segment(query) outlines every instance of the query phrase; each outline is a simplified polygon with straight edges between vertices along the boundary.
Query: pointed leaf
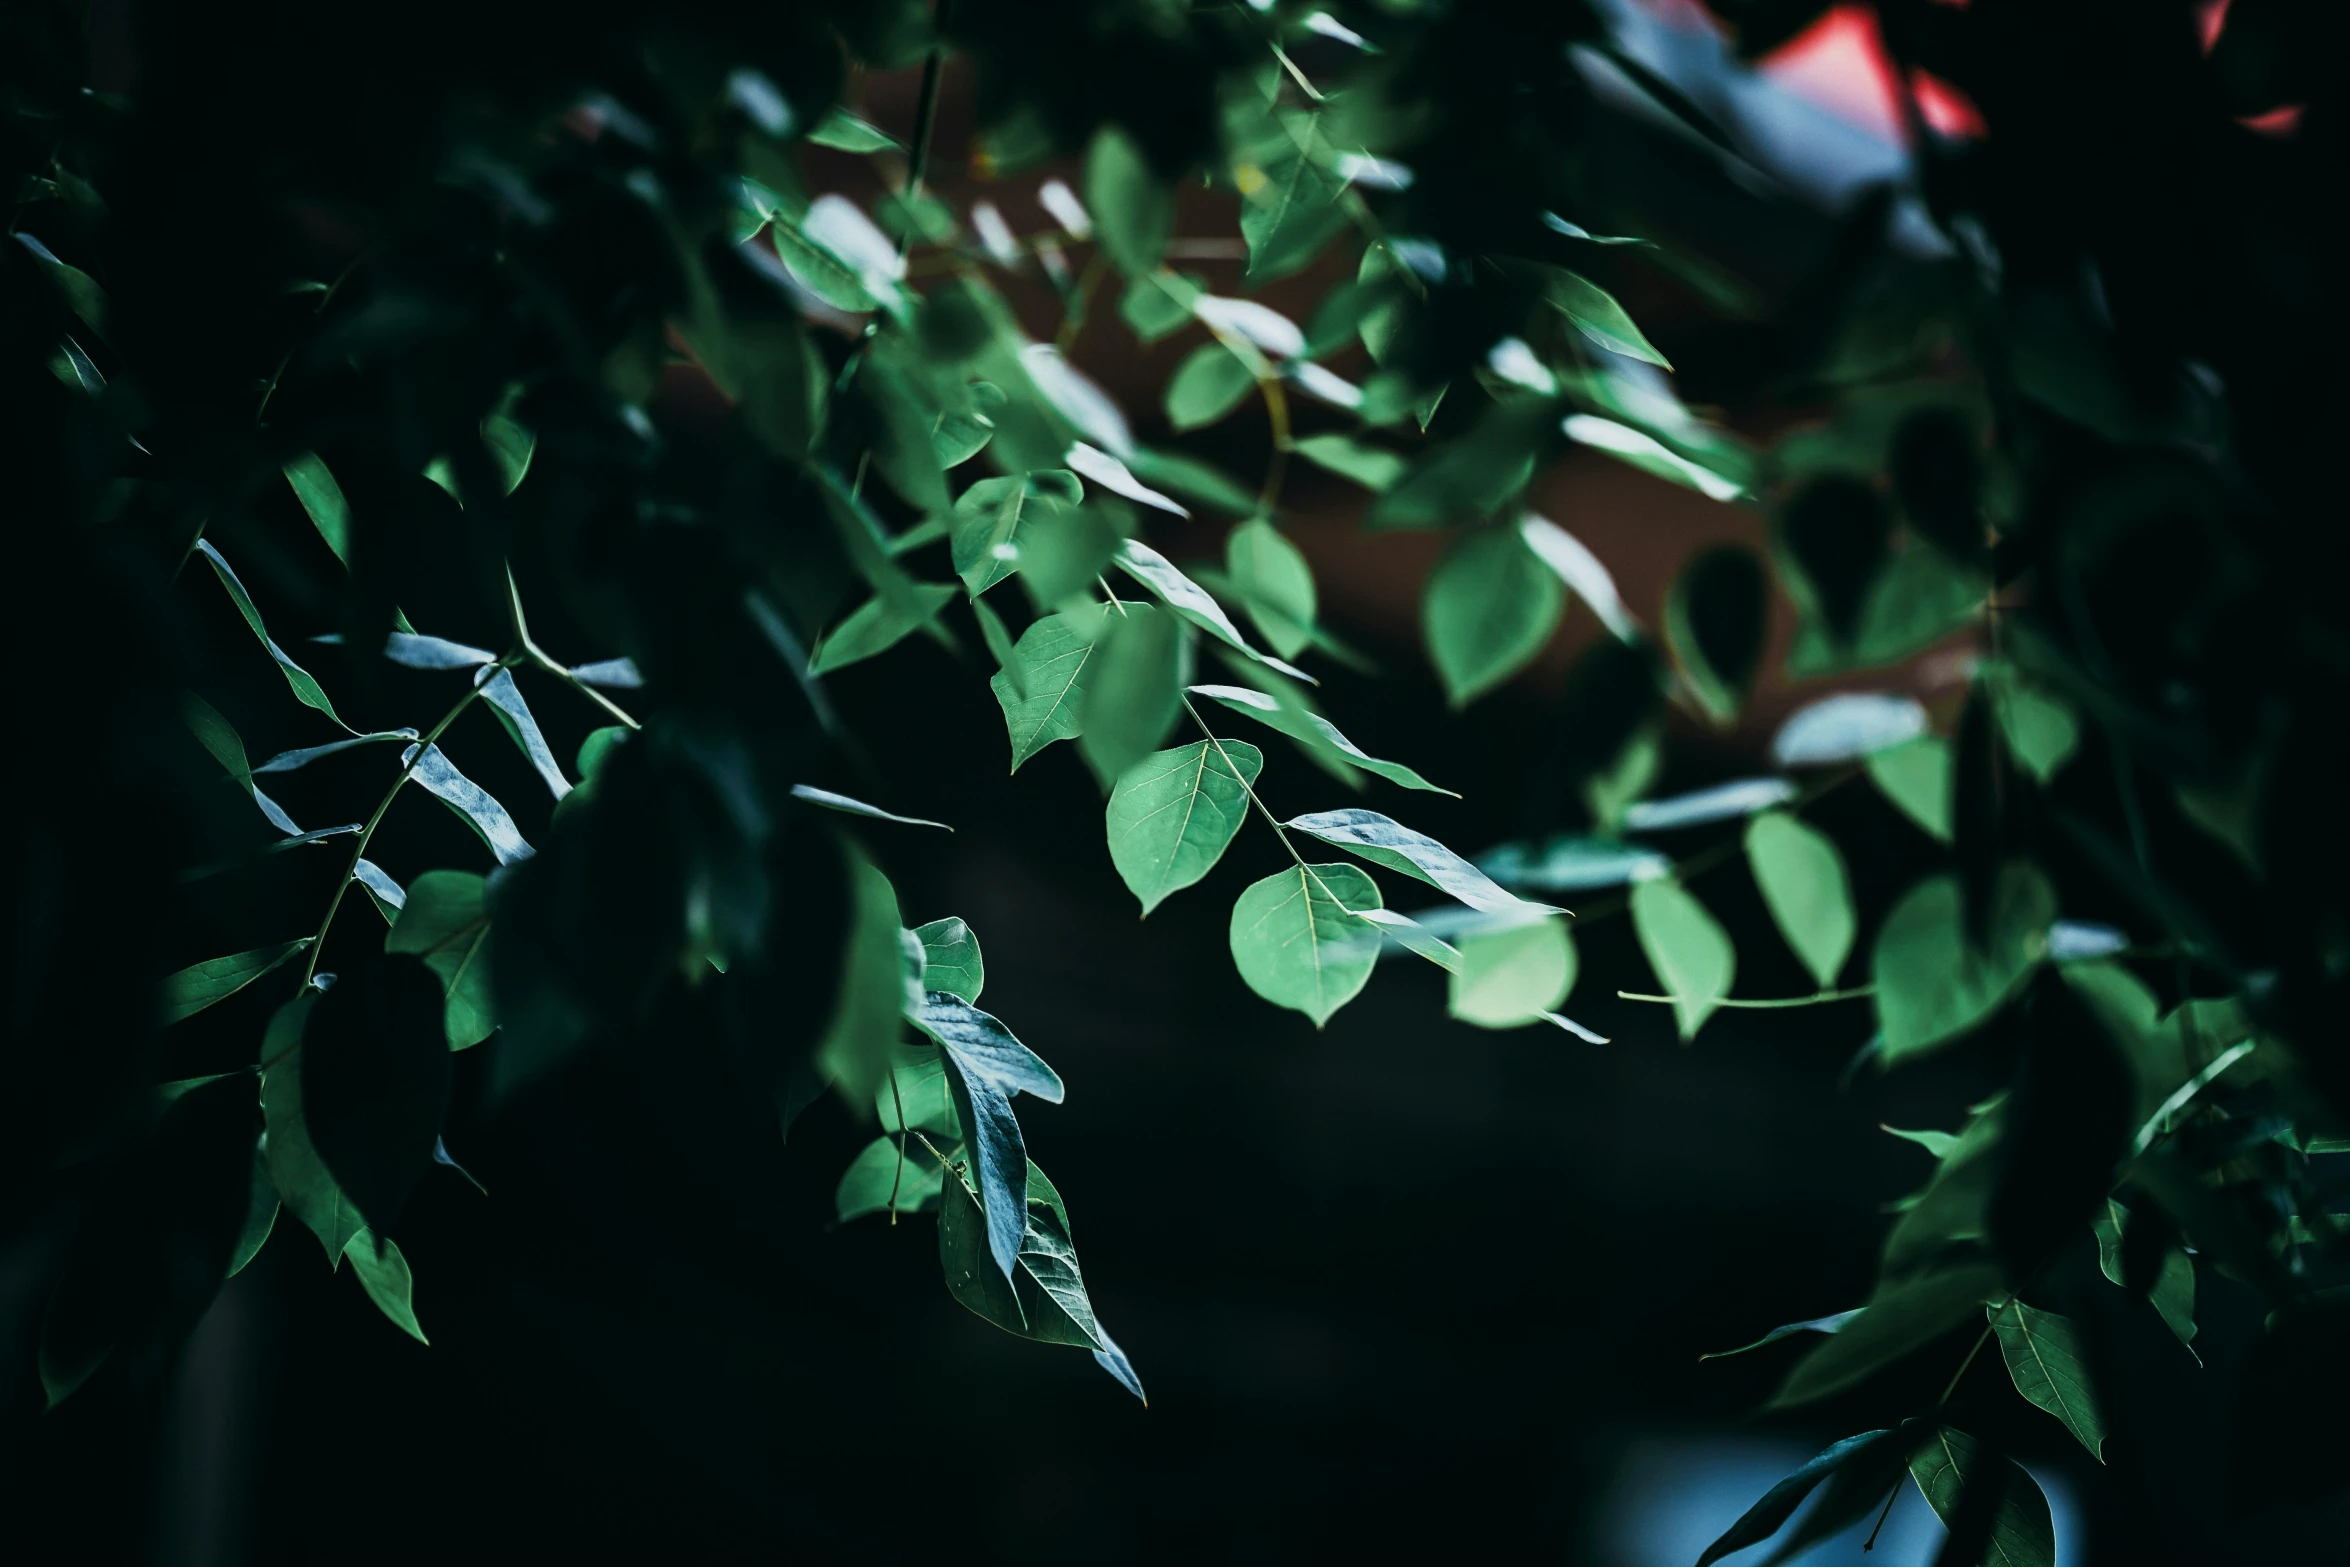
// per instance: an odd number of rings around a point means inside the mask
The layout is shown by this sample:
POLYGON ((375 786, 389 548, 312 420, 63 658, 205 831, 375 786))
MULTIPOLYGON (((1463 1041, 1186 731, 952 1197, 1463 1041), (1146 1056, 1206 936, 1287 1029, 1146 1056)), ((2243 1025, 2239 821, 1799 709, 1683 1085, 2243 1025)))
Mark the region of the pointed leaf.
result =
POLYGON ((1772 811, 1753 818, 1744 839, 1750 867, 1781 934, 1823 991, 1832 988, 1854 942, 1858 924, 1843 856, 1824 833, 1788 813, 1772 811))
POLYGON ((284 1204, 318 1236, 331 1263, 338 1262, 352 1239, 366 1224, 315 1151, 303 1117, 302 1050, 308 1016, 322 993, 311 985, 278 1011, 265 1034, 262 1049, 263 1075, 261 1099, 266 1132, 266 1158, 271 1179, 284 1204))
POLYGON ((939 1258, 951 1294, 969 1309, 1007 1331, 1038 1341, 1091 1349, 1097 1362, 1138 1399, 1145 1395, 1125 1355, 1101 1327, 1090 1302, 1069 1235, 1065 1209, 1043 1174, 1032 1166, 1025 1221, 1014 1271, 1006 1279, 987 1266, 985 1221, 970 1184, 959 1174, 945 1179, 941 1205, 939 1258))
POLYGON ((1183 433, 1211 425, 1235 411, 1258 384, 1254 370, 1220 341, 1210 341, 1195 348, 1177 367, 1167 383, 1164 396, 1164 409, 1173 428, 1183 433))
POLYGON ((271 638, 255 605, 223 555, 208 539, 198 539, 195 547, 203 553, 247 625, 277 664, 298 700, 324 714, 338 724, 343 725, 331 703, 314 678, 298 664, 271 638))
POLYGON ((1494 882, 1486 874, 1442 844, 1375 811, 1359 808, 1347 808, 1295 817, 1284 825, 1354 852, 1366 860, 1424 881, 1472 908, 1488 911, 1526 911, 1529 905, 1494 882))
POLYGON ((1113 123, 1098 131, 1089 150, 1084 173, 1085 199, 1103 255, 1129 279, 1153 275, 1173 233, 1175 218, 1174 189, 1157 177, 1131 136, 1113 123))
POLYGON ((1794 1366, 1769 1407, 1780 1410, 1814 1402, 1854 1387, 1965 1323, 1979 1320, 1983 1305, 2001 1286, 1998 1268, 1974 1264, 1943 1269, 1880 1285, 1860 1312, 1794 1366))
POLYGON ((1925 736, 1869 754, 1866 763, 1868 774, 1890 801, 1929 835, 1946 844, 1953 840, 1953 782, 1949 742, 1937 736, 1925 736))
POLYGON ((1191 694, 1211 698, 1264 723, 1311 748, 1334 754, 1345 762, 1409 788, 1444 794, 1454 793, 1433 784, 1405 765, 1370 758, 1320 715, 1296 704, 1250 688, 1215 685, 1193 685, 1191 694))
POLYGON ((313 453, 305 453, 285 463, 283 471, 300 502, 324 541, 347 569, 350 564, 350 516, 348 504, 327 465, 313 453))
POLYGON ((1841 1440, 1821 1452, 1767 1492, 1699 1557, 1696 1567, 1708 1567, 1723 1557, 1766 1540, 1782 1528, 1817 1485, 1865 1451, 1889 1442, 1895 1434, 1889 1430, 1875 1430, 1841 1440))
POLYGON ((878 593, 821 636, 810 656, 810 672, 823 675, 885 652, 907 636, 931 623, 954 595, 953 587, 944 584, 914 583, 909 586, 910 609, 878 593))
POLYGON ((490 703, 501 724, 550 788, 557 800, 564 798, 573 787, 564 775, 509 670, 499 669, 481 687, 483 698, 490 703))
POLYGON ((1647 832, 1676 830, 1744 816, 1787 802, 1795 796, 1795 785, 1784 779, 1763 777, 1739 780, 1663 800, 1638 802, 1626 808, 1623 821, 1627 830, 1647 832))
POLYGON ((1565 922, 1552 915, 1486 930, 1466 932, 1458 937, 1459 967, 1452 973, 1447 1010, 1457 1019, 1485 1028, 1510 1028, 1541 1020, 1563 1003, 1576 980, 1577 956, 1565 922))
POLYGON ((264 1140, 257 1137, 254 1150, 247 1215, 224 1275, 224 1279, 240 1273, 261 1250, 272 1231, 281 1205, 276 1187, 270 1178, 264 1140))
POLYGON ((366 1292, 384 1316, 421 1343, 429 1343, 418 1322, 413 1307, 413 1278, 403 1254, 391 1238, 363 1228, 352 1240, 346 1252, 366 1292))
POLYGON ((1911 890, 1888 914, 1878 936, 1872 962, 1878 1014, 1884 1029, 1883 1058, 1888 1067, 1964 1034, 1998 1010, 2018 990, 2044 955, 2047 933, 2054 911, 2054 895, 2045 877, 2030 863, 2018 860, 2002 868, 1994 893, 1989 942, 1978 951, 1965 935, 1959 882, 1951 875, 1932 876, 1911 890))
POLYGON ((939 828, 952 832, 952 828, 943 823, 899 815, 844 795, 806 785, 794 785, 790 792, 794 797, 823 808, 866 818, 902 824, 939 828))
POLYGON ((162 982, 163 1023, 175 1023, 230 996, 310 947, 314 937, 303 938, 226 957, 205 960, 174 973, 162 982))
POLYGON ((1430 653, 1454 707, 1464 706, 1524 667, 1547 643, 1563 612, 1563 588, 1556 575, 1542 566, 1515 527, 1480 529, 1466 535, 1451 549, 1428 580, 1423 603, 1423 623, 1430 653))
POLYGON ((1670 363, 1651 345, 1619 303, 1603 289, 1578 274, 1560 268, 1552 273, 1547 293, 1548 301, 1598 344, 1609 351, 1672 370, 1670 363))
POLYGON ((496 662, 496 655, 486 650, 437 637, 396 631, 386 635, 383 652, 386 658, 405 667, 427 670, 441 670, 474 667, 496 662))
POLYGON ((1994 1477, 1979 1474, 1989 1461, 1972 1438, 1954 1429, 1943 1426, 1911 1460, 1911 1474, 1921 1492, 1947 1527, 1958 1515, 1965 1490, 1970 1484, 1995 1479, 2001 1487, 1986 1552, 1975 1560, 1984 1567, 2054 1567, 2056 1556, 2053 1521, 2047 1501, 2036 1480, 2012 1460, 2000 1459, 2004 1471, 1994 1477))
POLYGON ((1050 743, 1076 736, 1089 666, 1110 607, 1098 607, 1047 616, 1027 627, 1013 648, 1017 667, 997 673, 989 682, 1006 716, 1012 752, 1012 771, 1050 743))
POLYGON ((1753 1342, 1725 1351, 1709 1352, 1698 1357, 1702 1361, 1742 1354, 1803 1332, 1834 1333, 1860 1315, 1861 1307, 1818 1318, 1778 1325, 1753 1342))
POLYGON ((1990 1320, 2017 1391, 2030 1402, 2054 1416, 2102 1462, 2103 1425, 2080 1348, 2078 1332, 2071 1320, 2015 1300, 1991 1311, 1990 1320))
POLYGON ((1248 790, 1262 770, 1262 752, 1246 742, 1205 740, 1148 756, 1119 779, 1107 806, 1107 839, 1112 862, 1147 914, 1169 895, 1202 879, 1230 844, 1248 811, 1248 790))
POLYGON ((1082 501, 1082 488, 1074 474, 1058 468, 1021 475, 977 481, 956 501, 951 533, 952 564, 973 597, 1018 571, 1028 529, 1066 513, 1082 501))
POLYGON ((415 781, 458 813, 483 839, 501 865, 511 864, 534 854, 503 806, 484 790, 460 773, 436 746, 410 747, 403 759, 415 781))
POLYGON ((385 941, 385 951, 418 956, 444 986, 443 1029, 448 1049, 460 1051, 488 1037, 496 1027, 485 952, 490 928, 486 902, 486 882, 481 876, 457 870, 434 870, 419 876, 408 890, 385 941))
POLYGON ((1735 976, 1735 952, 1728 934, 1696 898, 1675 880, 1661 879, 1635 884, 1631 896, 1631 910, 1640 946, 1672 1002, 1681 1039, 1691 1039, 1729 993, 1735 976))
POLYGON ((1237 969, 1250 988, 1270 1002, 1305 1012, 1318 1028, 1365 985, 1376 960, 1376 946, 1360 939, 1365 924, 1349 910, 1380 908, 1383 902, 1371 877, 1349 864, 1293 866, 1250 885, 1236 902, 1230 924, 1230 943, 1237 969))
POLYGON ((1314 579, 1304 554, 1283 534, 1263 519, 1253 519, 1235 528, 1226 538, 1227 571, 1254 624, 1280 657, 1291 660, 1313 641, 1318 606, 1314 579))

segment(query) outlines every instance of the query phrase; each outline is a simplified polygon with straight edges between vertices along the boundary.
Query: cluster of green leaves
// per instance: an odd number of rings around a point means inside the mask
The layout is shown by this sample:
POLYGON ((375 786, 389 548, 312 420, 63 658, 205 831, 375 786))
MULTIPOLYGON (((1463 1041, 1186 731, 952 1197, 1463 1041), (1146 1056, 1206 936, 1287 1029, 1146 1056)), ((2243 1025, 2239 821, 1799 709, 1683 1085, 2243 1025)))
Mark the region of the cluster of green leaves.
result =
MULTIPOLYGON (((2339 1339, 2341 1234, 2313 1167, 2350 1128, 2332 1060, 2345 914, 2326 820, 2310 725, 2341 695, 2338 619, 2302 608, 2273 644, 2246 617, 2248 586, 2286 576, 2247 526, 2212 382, 2188 375, 2176 409, 2136 406, 2115 354, 2045 344, 2102 340, 2098 294, 2000 270, 2002 209, 1928 148, 1942 252, 1915 290, 1861 286, 1892 250, 1886 200, 1857 204, 1846 259, 1770 377, 1822 393, 1825 417, 1758 445, 1694 413, 1606 281, 1635 252, 1574 174, 1595 71, 1701 143, 1724 134, 1627 51, 1599 7, 1057 5, 834 3, 682 25, 648 7, 608 35, 431 68, 432 87, 468 107, 396 166, 333 156, 358 106, 304 86, 293 108, 322 137, 205 185, 233 220, 342 209, 366 231, 335 268, 293 243, 158 275, 173 215, 133 180, 116 214, 91 177, 136 111, 60 85, 11 112, 26 184, 6 277, 57 449, 93 469, 56 490, 195 592, 219 588, 323 739, 252 765, 237 731, 197 694, 173 692, 192 734, 279 837, 345 856, 317 926, 165 978, 166 1025, 293 973, 243 1072, 136 1085, 156 1125, 198 1124, 253 1077, 222 1261, 244 1267, 287 1206, 399 1326, 422 1338, 397 1225, 443 1145, 454 1052, 482 1046, 503 1096, 709 996, 785 1125, 827 1085, 881 1130, 839 1181, 840 1217, 934 1211, 949 1291, 1007 1331, 1088 1350, 1129 1390, 1141 1383, 1090 1305, 1062 1195, 1030 1160, 1012 1098, 1061 1099, 1059 1076, 983 1011, 978 940, 959 919, 908 927, 880 857, 840 819, 909 820, 814 783, 846 750, 827 678, 920 639, 986 649, 1014 772, 1066 739, 1105 794, 1106 855, 1145 912, 1205 878, 1256 814, 1287 856, 1234 902, 1231 958, 1254 992, 1323 1025, 1395 950, 1444 968, 1454 1018, 1598 1037, 1564 1015, 1580 963, 1559 897, 1628 913, 1658 989, 1684 1041, 1726 1008, 1871 1005, 1876 1070, 1967 1052, 2008 1081, 1953 1131, 1904 1132, 1937 1166, 1892 1225, 1870 1299, 1761 1341, 1826 1334, 1787 1375, 1780 1406, 1853 1395, 1964 1327, 1998 1344, 2017 1393, 2103 1456, 2100 1352, 2086 1318, 2043 1305, 2081 1249, 2187 1342, 2199 1272, 2266 1299, 2270 1384, 2339 1339), (1279 821, 1258 793, 1269 759, 1225 715, 1274 731, 1336 785, 1444 793, 1410 765, 1366 754, 1320 710, 1317 672, 1351 668, 1283 502, 1297 460, 1361 489, 1367 528, 1445 533, 1421 609, 1430 662, 1456 708, 1521 673, 1579 603, 1602 629, 1570 681, 1564 830, 1467 857, 1380 811, 1345 804, 1279 821), (1649 625, 1582 541, 1528 507, 1536 480, 1578 450, 1763 515, 1769 543, 1697 554, 1649 625), (1783 673, 1799 680, 1884 668, 1956 638, 1973 657, 1954 725, 1901 695, 1829 695, 1777 730, 1768 774, 1659 797, 1665 723, 1733 723, 1763 675, 1775 599, 1800 618, 1783 673), (1153 445, 1068 351, 1088 331, 1191 340, 1160 400, 1177 435, 1263 412, 1271 459, 1253 486, 1189 450, 1153 445), (992 201, 957 208, 924 184, 947 57, 977 74, 986 170, 1073 160, 1039 195, 1052 226, 1022 235, 992 201), (1878 912, 1810 807, 1863 778, 1923 834, 1938 867, 1878 912), (1811 992, 1739 995, 1739 953, 1701 878, 1742 862, 1811 992), (304 832, 263 786, 326 756, 396 757, 362 820, 304 832), (367 853, 411 781, 456 813, 487 859, 393 876, 367 853), (453 725, 484 704, 555 803, 541 831, 457 766, 453 725), (1222 197, 1247 259, 1239 295, 1184 270, 1176 191, 1197 180, 1222 197), (461 688, 430 725, 350 726, 375 655, 461 688), (841 56, 924 73, 915 123, 881 129, 844 101, 841 56), (261 562, 331 650, 296 660, 230 559, 261 562), (609 720, 563 768, 517 677, 609 720), (207 288, 315 303, 258 347, 251 317, 186 308, 207 288), (1063 314, 1054 342, 1032 339, 1003 283, 1041 278, 1063 314), (697 429, 662 394, 674 371, 716 386, 723 426, 697 429), (613 656, 567 665, 533 638, 524 599, 582 645, 613 656), (335 924, 356 885, 388 922, 380 953, 335 924), (1301 322, 1245 294, 1276 279, 1320 280, 1301 322), (265 518, 288 497, 317 536, 304 566, 265 518), (1431 913, 1390 910, 1373 869, 1444 895, 1431 913), (842 158, 867 160, 884 195, 818 188, 842 158), (1217 560, 1188 559, 1201 513, 1228 523, 1217 560), (2137 578, 2148 529, 2187 567, 2137 578), (2273 897, 2283 931, 2246 920, 2247 886, 2273 897)), ((1949 1561, 2048 1561, 2049 1516, 2027 1471, 1952 1424, 1951 1395, 1829 1449, 1758 1503, 1706 1558, 1769 1538, 1824 1484, 1784 1551, 1858 1518, 1906 1472, 1953 1529, 1949 1561)), ((1992 104, 2001 81, 1965 7, 1899 36, 1992 104)), ((42 1371, 53 1400, 88 1378, 112 1346, 54 1306, 42 1371)), ((1818 7, 1748 6, 1755 49, 1818 7)), ((1720 279, 1669 244, 1657 264, 1720 279)))

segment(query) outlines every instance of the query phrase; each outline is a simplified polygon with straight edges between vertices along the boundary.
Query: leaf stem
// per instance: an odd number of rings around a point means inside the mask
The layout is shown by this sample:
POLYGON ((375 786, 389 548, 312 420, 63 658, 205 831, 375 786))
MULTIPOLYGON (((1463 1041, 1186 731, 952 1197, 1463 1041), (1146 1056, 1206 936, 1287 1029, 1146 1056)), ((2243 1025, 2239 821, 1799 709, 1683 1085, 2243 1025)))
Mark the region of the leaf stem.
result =
POLYGON ((898 1128, 896 1169, 888 1204, 891 1224, 895 1228, 898 1213, 897 1204, 906 1163, 906 1138, 910 1130, 905 1115, 895 1067, 889 1069, 888 1077, 898 1128))
POLYGON ((1993 1334, 1997 1318, 2012 1300, 2012 1295, 1993 1308, 1982 1330, 1937 1400, 1933 1410, 1937 1414, 1946 1407, 1961 1381, 1993 1334))
POLYGON ((509 565, 507 572, 510 617, 518 651, 499 662, 508 668, 525 659, 574 688, 630 730, 641 730, 641 724, 616 704, 573 674, 571 670, 544 652, 530 636, 516 581, 509 565))
MULTIPOLYGON (((312 941, 302 976, 302 986, 306 987, 315 976, 326 937, 373 835, 398 793, 412 773, 414 764, 479 696, 482 687, 477 683, 421 738, 361 828, 348 861, 312 941)), ((507 659, 492 667, 507 667, 507 659)))

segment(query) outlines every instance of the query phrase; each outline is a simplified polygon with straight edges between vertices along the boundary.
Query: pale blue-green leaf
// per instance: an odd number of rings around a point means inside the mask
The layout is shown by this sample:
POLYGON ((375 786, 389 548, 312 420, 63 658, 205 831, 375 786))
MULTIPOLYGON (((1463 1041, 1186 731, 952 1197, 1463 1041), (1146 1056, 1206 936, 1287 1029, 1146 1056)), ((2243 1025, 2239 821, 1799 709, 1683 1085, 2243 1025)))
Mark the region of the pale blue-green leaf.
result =
POLYGON ((1612 887, 1665 875, 1671 869, 1671 858, 1646 847, 1608 839, 1578 836, 1560 836, 1529 843, 1505 843, 1478 856, 1477 864, 1503 886, 1543 892, 1561 893, 1612 887))
POLYGON ((1861 1307, 1813 1319, 1784 1324, 1773 1328, 1755 1341, 1727 1351, 1709 1352, 1698 1356, 1701 1361, 1741 1354, 1804 1332, 1834 1333, 1860 1315, 1861 1307))
POLYGON ((1681 456, 1655 438, 1628 425, 1592 414, 1569 414, 1563 422, 1564 433, 1577 442, 1606 452, 1630 465, 1720 501, 1735 500, 1745 493, 1743 486, 1681 456))
POLYGON ((388 925, 394 922, 405 901, 405 889, 379 867, 362 857, 353 863, 352 878, 360 884, 388 925))
POLYGON ((1639 641, 1640 629, 1623 602, 1611 572, 1586 545, 1550 520, 1529 512, 1520 518, 1519 530, 1530 551, 1589 607, 1611 634, 1628 643, 1639 641))
POLYGON ((1421 957, 1450 973, 1458 973, 1462 961, 1460 951, 1419 921, 1390 910, 1365 908, 1354 910, 1358 917, 1373 927, 1381 951, 1402 950, 1421 957))
POLYGON ((1176 368, 1166 385, 1163 403, 1170 422, 1176 431, 1191 431, 1217 422, 1238 408, 1256 386, 1255 372, 1222 343, 1214 340, 1196 347, 1176 368))
POLYGON ((794 785, 790 792, 794 797, 826 809, 894 823, 932 827, 953 831, 946 823, 899 815, 844 795, 806 785, 794 785))
POLYGON ((350 739, 279 753, 251 770, 254 775, 289 772, 300 768, 315 760, 365 745, 393 741, 413 742, 419 738, 417 731, 411 727, 356 736, 350 739))
POLYGON ((480 687, 483 698, 489 702, 500 723, 549 787, 558 802, 574 787, 565 777, 510 671, 498 668, 480 687))
POLYGON ((835 106, 807 132, 806 140, 844 152, 863 154, 895 149, 900 144, 876 127, 841 108, 835 106))
POLYGON ((460 772, 436 746, 411 747, 402 757, 411 778, 458 813, 479 834, 502 866, 530 856, 534 851, 523 838, 505 807, 460 772))
POLYGON ((1215 685, 1192 686, 1192 695, 1208 697, 1245 714, 1311 747, 1333 755, 1349 764, 1409 788, 1444 794, 1455 793, 1432 784, 1408 766, 1369 757, 1319 714, 1305 708, 1294 698, 1284 700, 1252 688, 1215 685))
POLYGON ((396 631, 387 634, 383 651, 386 658, 405 667, 429 670, 457 669, 490 664, 496 661, 495 653, 437 637, 396 631))
POLYGON ((810 673, 821 675, 880 654, 934 620, 940 610, 955 597, 955 589, 945 584, 913 583, 910 590, 911 611, 880 594, 860 606, 820 638, 810 657, 810 673))
POLYGON ((1410 465, 1403 456, 1341 434, 1331 433, 1305 437, 1294 442, 1291 450, 1311 463, 1376 493, 1385 493, 1400 480, 1410 465))
POLYGON ((1858 759, 1917 738, 1927 732, 1927 714, 1914 697, 1890 693, 1843 693, 1809 704, 1788 718, 1771 741, 1771 758, 1781 768, 1829 765, 1858 759))
POLYGON ((1143 484, 1120 458, 1083 442, 1075 442, 1067 450, 1063 458, 1067 467, 1093 484, 1141 504, 1188 519, 1190 511, 1170 497, 1143 484))
POLYGON ((1423 627, 1431 657, 1444 683, 1449 701, 1456 709, 1497 686, 1530 662, 1549 640, 1562 615, 1564 590, 1558 578, 1538 560, 1517 528, 1478 529, 1459 538, 1428 579, 1422 603, 1423 627))
POLYGON ((1624 827, 1635 832, 1672 830, 1743 817, 1780 805, 1795 797, 1796 787, 1786 779, 1753 777, 1658 801, 1639 801, 1625 808, 1624 827))
POLYGON ((1420 879, 1473 908, 1484 910, 1524 910, 1526 903, 1497 884, 1481 870, 1440 843, 1377 812, 1359 808, 1345 808, 1293 818, 1284 825, 1347 849, 1374 863, 1420 879))
POLYGON ((569 672, 573 678, 589 685, 612 689, 633 689, 643 686, 642 676, 632 660, 624 658, 593 662, 572 667, 569 672))

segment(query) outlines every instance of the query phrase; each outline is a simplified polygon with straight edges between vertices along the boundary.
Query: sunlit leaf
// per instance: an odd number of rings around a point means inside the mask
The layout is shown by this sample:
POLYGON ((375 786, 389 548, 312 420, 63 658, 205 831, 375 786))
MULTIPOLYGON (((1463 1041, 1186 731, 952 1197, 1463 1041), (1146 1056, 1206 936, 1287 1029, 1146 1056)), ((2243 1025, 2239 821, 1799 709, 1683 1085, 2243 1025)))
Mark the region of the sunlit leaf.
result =
POLYGON ((1869 754, 1866 764, 1870 777, 1892 803, 1929 835, 1946 844, 1953 836, 1952 798, 1953 786, 1950 744, 1938 736, 1922 735, 1916 739, 1869 754))
POLYGON ((1232 841, 1248 811, 1248 788, 1262 771, 1262 755, 1256 746, 1238 740, 1204 740, 1146 757, 1118 780, 1107 806, 1107 839, 1112 862, 1147 914, 1169 895, 1202 879, 1232 841))
POLYGON ((411 747, 403 759, 413 780, 455 810, 481 837, 502 866, 528 857, 533 853, 504 807, 484 790, 461 774, 436 746, 411 747))
POLYGON ((1529 906, 1476 867, 1440 843, 1377 812, 1358 808, 1346 808, 1292 818, 1284 825, 1342 847, 1371 862, 1422 880, 1477 910, 1524 912, 1529 906))
POLYGON ((1780 932, 1823 991, 1832 988, 1856 937, 1857 923, 1849 878, 1842 855, 1830 837, 1791 814, 1774 810, 1754 817, 1748 827, 1744 843, 1749 865, 1780 932))
POLYGON ((1530 662, 1557 627, 1563 607, 1563 589, 1558 577, 1539 562, 1515 527, 1470 531, 1455 544, 1428 580, 1422 604, 1423 626, 1431 656, 1453 706, 1460 707, 1496 686, 1530 662))
POLYGON ((1370 758, 1320 715, 1298 705, 1294 698, 1287 701, 1250 688, 1213 685, 1192 686, 1191 694, 1211 698, 1262 722, 1311 748, 1321 749, 1348 763, 1408 788, 1446 794, 1453 792, 1432 784, 1406 765, 1370 758))
POLYGON ((1450 981, 1448 1011, 1456 1018, 1486 1028, 1510 1028, 1541 1019, 1563 1003, 1573 986, 1577 970, 1576 952, 1564 920, 1552 915, 1463 933, 1456 940, 1459 962, 1450 981))
POLYGON ((1014 664, 992 677, 990 684, 1005 715, 1011 745, 1012 771, 1053 741, 1072 738, 1080 732, 1080 716, 1090 665, 1107 616, 1114 612, 1106 605, 1042 618, 1028 627, 1013 646, 1014 664))

